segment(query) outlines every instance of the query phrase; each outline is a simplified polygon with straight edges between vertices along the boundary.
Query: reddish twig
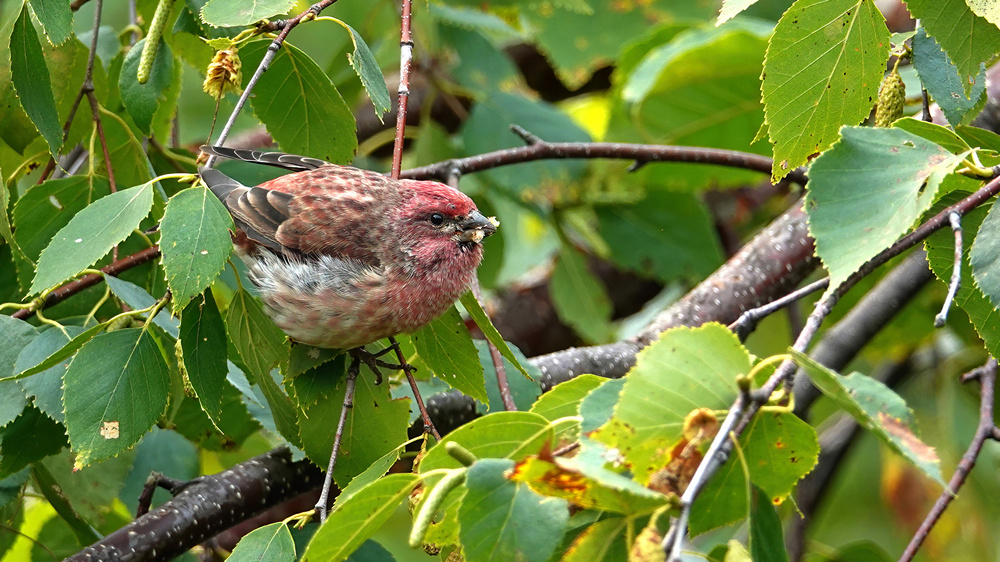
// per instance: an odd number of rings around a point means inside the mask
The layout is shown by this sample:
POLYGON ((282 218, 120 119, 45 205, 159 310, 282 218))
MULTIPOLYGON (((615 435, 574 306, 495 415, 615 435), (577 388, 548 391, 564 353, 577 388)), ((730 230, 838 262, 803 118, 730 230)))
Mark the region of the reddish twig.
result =
POLYGON ((391 177, 397 180, 400 176, 401 163, 404 141, 406 116, 409 94, 409 81, 414 45, 411 33, 411 0, 402 0, 400 52, 401 52, 400 61, 396 134, 394 145, 391 177))
POLYGON ((979 422, 972 441, 957 466, 948 484, 948 488, 944 490, 918 529, 900 558, 900 562, 906 562, 912 560, 920 547, 956 495, 975 465, 984 443, 990 439, 994 439, 996 428, 993 415, 995 385, 998 363, 992 356, 983 367, 979 368, 977 377, 981 383, 980 412, 979 422))
MULTIPOLYGON (((50 307, 74 295, 103 281, 103 275, 89 274, 74 281, 65 284, 48 294, 41 308, 50 307)), ((160 256, 159 246, 152 247, 126 257, 100 269, 104 273, 114 276, 155 259, 160 256)), ((31 317, 34 313, 34 308, 20 309, 11 315, 15 318, 24 319, 31 317)))
POLYGON ((441 439, 441 435, 436 428, 431 418, 413 375, 411 366, 406 362, 398 343, 394 337, 389 337, 390 343, 397 357, 397 359, 410 387, 424 426, 424 432, 429 433, 439 440, 441 439))
MULTIPOLYGON (((516 163, 548 159, 591 159, 598 158, 634 160, 640 162, 679 162, 707 164, 751 170, 771 174, 772 159, 748 152, 685 146, 672 146, 624 143, 556 143, 544 141, 534 137, 534 142, 522 147, 511 148, 459 159, 454 159, 408 170, 399 176, 406 178, 435 178, 444 180, 454 173, 464 174, 482 171, 516 163)), ((788 179, 804 186, 807 178, 802 168, 788 174, 788 179)))
MULTIPOLYGON (((488 340, 486 340, 488 348, 495 371, 496 378, 500 395, 506 411, 517 411, 518 409, 513 399, 502 356, 494 344, 488 340)), ((482 302, 484 301, 478 279, 476 276, 471 287, 473 294, 477 301, 482 302)))
MULTIPOLYGON (((96 99, 93 94, 94 88, 92 79, 103 5, 103 0, 98 0, 95 9, 95 15, 89 54, 83 83, 75 98, 63 128, 63 144, 68 140, 70 128, 84 96, 88 96, 104 149, 106 163, 109 170, 109 181, 111 185, 111 190, 115 192, 115 186, 99 116, 94 110, 96 99)), ((57 155, 51 157, 39 178, 37 184, 43 183, 55 169, 57 155)), ((74 2, 71 6, 74 11, 88 0, 84 0, 78 3, 74 2)))

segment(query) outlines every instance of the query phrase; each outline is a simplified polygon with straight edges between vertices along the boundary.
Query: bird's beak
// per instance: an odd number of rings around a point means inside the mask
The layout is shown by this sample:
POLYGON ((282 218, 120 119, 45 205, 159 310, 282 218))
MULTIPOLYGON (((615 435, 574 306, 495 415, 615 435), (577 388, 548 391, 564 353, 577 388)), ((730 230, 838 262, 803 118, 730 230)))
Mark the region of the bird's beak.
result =
POLYGON ((480 242, 485 237, 494 233, 499 225, 499 221, 494 217, 486 217, 477 210, 473 210, 468 217, 459 223, 460 231, 458 235, 459 240, 465 242, 480 242))

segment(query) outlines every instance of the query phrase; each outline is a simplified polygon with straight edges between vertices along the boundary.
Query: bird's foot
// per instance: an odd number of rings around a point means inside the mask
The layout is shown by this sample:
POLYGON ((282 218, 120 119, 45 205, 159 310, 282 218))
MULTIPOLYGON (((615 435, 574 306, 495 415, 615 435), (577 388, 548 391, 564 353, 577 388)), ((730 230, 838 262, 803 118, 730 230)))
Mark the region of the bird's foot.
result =
POLYGON ((368 351, 362 347, 351 350, 353 360, 364 363, 375 374, 376 378, 375 384, 378 385, 382 383, 383 377, 380 369, 386 369, 394 371, 403 370, 407 370, 412 373, 417 369, 411 365, 404 363, 391 363, 378 359, 387 353, 395 350, 395 347, 391 346, 373 353, 368 351))

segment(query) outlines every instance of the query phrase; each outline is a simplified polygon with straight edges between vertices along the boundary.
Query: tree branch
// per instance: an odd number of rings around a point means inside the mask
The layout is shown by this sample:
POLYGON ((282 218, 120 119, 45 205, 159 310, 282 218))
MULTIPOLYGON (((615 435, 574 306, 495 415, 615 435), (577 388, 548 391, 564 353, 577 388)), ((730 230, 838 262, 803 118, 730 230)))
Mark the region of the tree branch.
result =
POLYGON ((75 562, 90 561, 167 560, 236 524, 270 507, 315 488, 321 481, 320 471, 307 461, 292 462, 289 450, 282 448, 254 458, 215 475, 198 478, 185 487, 170 501, 66 559, 75 562))

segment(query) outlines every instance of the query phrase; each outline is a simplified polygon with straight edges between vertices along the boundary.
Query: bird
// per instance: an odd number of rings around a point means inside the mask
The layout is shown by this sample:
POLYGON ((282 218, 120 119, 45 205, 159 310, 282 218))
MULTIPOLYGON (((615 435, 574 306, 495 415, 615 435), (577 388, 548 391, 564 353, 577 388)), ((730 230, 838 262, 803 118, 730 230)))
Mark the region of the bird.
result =
POLYGON ((413 333, 443 313, 468 289, 483 258, 483 239, 497 231, 497 219, 484 216, 468 196, 448 185, 432 181, 393 179, 378 173, 298 155, 227 148, 219 146, 201 146, 207 155, 284 168, 292 172, 250 188, 214 168, 201 168, 200 177, 233 217, 235 253, 247 264, 250 281, 257 287, 267 315, 294 341, 322 348, 353 349, 399 334, 413 333))

